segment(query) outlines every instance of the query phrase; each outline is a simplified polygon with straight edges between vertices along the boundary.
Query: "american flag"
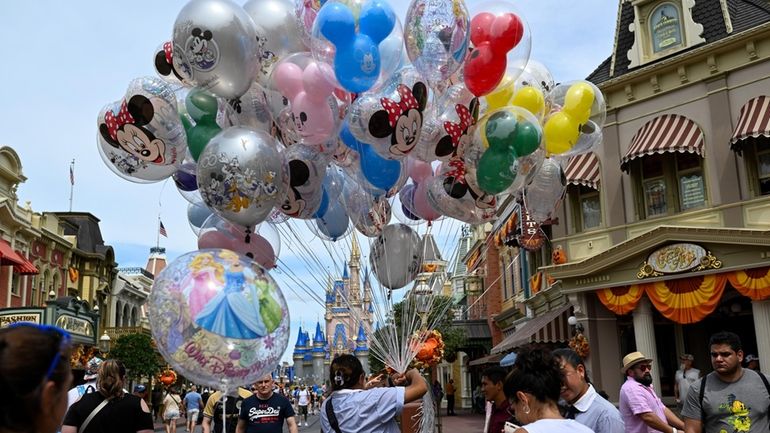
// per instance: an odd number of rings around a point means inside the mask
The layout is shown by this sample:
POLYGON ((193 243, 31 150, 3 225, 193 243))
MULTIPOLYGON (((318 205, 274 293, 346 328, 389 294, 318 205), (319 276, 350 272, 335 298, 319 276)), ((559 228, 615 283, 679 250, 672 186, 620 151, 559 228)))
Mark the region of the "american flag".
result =
POLYGON ((74 163, 70 165, 69 171, 70 181, 71 185, 74 185, 74 163))
POLYGON ((165 237, 168 237, 167 232, 162 222, 163 221, 159 221, 159 234, 165 237))

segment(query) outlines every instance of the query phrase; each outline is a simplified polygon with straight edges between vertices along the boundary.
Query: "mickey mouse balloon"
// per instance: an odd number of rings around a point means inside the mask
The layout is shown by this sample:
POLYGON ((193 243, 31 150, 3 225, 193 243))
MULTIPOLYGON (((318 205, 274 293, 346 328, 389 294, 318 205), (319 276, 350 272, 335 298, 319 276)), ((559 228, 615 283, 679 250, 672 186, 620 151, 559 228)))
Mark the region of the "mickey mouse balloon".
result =
POLYGON ((176 97, 170 87, 162 79, 151 77, 143 77, 132 81, 123 99, 110 104, 103 108, 98 117, 98 146, 101 157, 110 169, 122 178, 139 183, 156 182, 167 178, 174 174, 182 163, 185 154, 186 142, 185 132, 178 114, 176 97))
POLYGON ((260 65, 257 26, 241 6, 229 0, 191 0, 180 12, 174 25, 173 38, 173 61, 175 68, 182 78, 219 96, 229 99, 237 98, 247 92, 260 65))

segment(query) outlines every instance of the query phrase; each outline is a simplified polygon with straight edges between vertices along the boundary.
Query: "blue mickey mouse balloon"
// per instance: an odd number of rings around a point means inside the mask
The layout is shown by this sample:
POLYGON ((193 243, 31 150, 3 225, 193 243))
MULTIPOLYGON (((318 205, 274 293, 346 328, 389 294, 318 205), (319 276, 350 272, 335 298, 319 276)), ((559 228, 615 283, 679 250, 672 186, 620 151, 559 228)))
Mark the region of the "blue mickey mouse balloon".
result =
POLYGON ((317 15, 313 28, 313 42, 311 46, 314 56, 317 60, 332 63, 336 80, 342 87, 351 92, 359 93, 369 90, 377 81, 380 76, 383 57, 380 44, 393 33, 397 23, 397 19, 393 10, 385 0, 367 0, 359 9, 355 3, 349 5, 341 1, 330 1, 324 4, 317 15))
POLYGON ((381 190, 387 191, 394 187, 399 181, 402 175, 402 161, 385 159, 378 155, 371 145, 357 140, 352 134, 349 129, 349 125, 345 121, 340 132, 340 139, 346 146, 359 153, 360 172, 365 180, 374 187, 381 190))

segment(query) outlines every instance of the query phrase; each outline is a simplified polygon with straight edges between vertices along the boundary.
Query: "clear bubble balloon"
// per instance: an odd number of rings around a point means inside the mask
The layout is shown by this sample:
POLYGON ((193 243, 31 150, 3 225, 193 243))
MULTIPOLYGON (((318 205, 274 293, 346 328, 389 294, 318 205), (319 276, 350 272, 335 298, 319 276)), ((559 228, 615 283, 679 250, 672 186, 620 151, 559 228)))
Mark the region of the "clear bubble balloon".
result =
POLYGON ((289 314, 286 302, 277 284, 264 269, 247 258, 228 250, 206 249, 185 254, 170 263, 155 279, 148 302, 150 322, 154 340, 160 353, 177 372, 195 383, 219 388, 230 389, 249 384, 273 370, 287 347, 289 338, 289 314))
POLYGON ((554 216, 555 212, 562 200, 566 191, 566 187, 567 183, 563 168, 559 160, 555 158, 546 158, 541 165, 530 184, 524 189, 524 202, 531 218, 541 223, 554 216))
POLYGON ((302 41, 301 30, 297 23, 294 8, 294 2, 290 0, 250 0, 242 6, 246 12, 252 19, 257 26, 260 67, 257 72, 256 78, 261 84, 266 84, 272 70, 276 64, 290 54, 306 50, 305 45, 302 41))

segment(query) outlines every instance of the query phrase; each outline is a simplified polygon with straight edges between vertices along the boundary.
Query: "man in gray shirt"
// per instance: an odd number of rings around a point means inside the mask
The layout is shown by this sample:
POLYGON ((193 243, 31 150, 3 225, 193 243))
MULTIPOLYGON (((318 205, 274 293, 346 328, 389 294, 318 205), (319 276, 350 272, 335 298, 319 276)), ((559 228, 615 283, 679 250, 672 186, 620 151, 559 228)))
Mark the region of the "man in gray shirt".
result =
POLYGON ((709 341, 711 361, 714 371, 691 385, 681 414, 685 419, 685 433, 718 433, 722 432, 733 433, 743 432, 748 433, 767 432, 770 427, 768 416, 768 410, 770 406, 770 388, 761 373, 742 368, 743 352, 740 338, 736 334, 729 332, 720 332, 711 336, 709 341), (700 391, 705 382, 705 391, 700 391))
POLYGON ((553 354, 559 360, 563 374, 563 384, 561 396, 567 404, 567 418, 572 418, 576 421, 588 427, 597 433, 625 433, 624 423, 617 408, 604 398, 599 395, 589 381, 583 360, 573 349, 556 349, 553 354))

